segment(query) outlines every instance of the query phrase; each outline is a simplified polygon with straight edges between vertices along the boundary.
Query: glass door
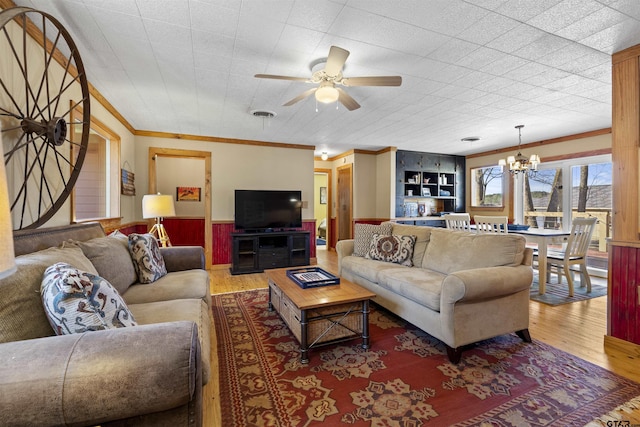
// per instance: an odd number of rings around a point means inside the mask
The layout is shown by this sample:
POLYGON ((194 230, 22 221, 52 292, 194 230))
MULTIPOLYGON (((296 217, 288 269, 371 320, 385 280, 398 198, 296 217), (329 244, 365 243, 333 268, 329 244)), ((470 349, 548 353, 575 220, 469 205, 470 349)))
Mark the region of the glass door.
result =
POLYGON ((578 217, 597 217, 598 221, 593 236, 587 260, 589 270, 594 273, 602 272, 606 275, 608 257, 607 254, 606 239, 611 236, 612 188, 612 164, 610 155, 597 156, 572 159, 554 162, 540 163, 538 171, 527 174, 525 178, 519 177, 515 182, 516 188, 520 187, 521 191, 517 191, 514 206, 516 218, 522 218, 524 224, 539 228, 570 230, 573 218, 578 217))

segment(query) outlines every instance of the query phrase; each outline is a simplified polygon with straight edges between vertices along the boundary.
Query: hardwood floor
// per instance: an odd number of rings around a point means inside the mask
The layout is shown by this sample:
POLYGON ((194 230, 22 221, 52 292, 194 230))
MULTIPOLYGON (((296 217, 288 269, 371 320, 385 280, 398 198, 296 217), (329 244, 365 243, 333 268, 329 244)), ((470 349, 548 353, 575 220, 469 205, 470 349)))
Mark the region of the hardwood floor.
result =
MULTIPOLYGON (((604 338, 606 331, 607 296, 584 301, 553 307, 533 301, 530 302, 530 332, 533 339, 541 341, 637 382, 640 382, 640 354, 631 355, 617 349, 612 349, 605 353, 604 338)), ((227 269, 210 271, 211 294, 242 291, 267 287, 267 277, 262 273, 232 276, 227 269)), ((221 425, 221 418, 217 377, 218 365, 215 334, 212 334, 211 346, 212 364, 212 377, 204 390, 204 426, 221 425)), ((333 251, 317 250, 317 265, 337 275, 337 254, 333 251)), ((640 414, 625 415, 634 422, 640 422, 640 414)))

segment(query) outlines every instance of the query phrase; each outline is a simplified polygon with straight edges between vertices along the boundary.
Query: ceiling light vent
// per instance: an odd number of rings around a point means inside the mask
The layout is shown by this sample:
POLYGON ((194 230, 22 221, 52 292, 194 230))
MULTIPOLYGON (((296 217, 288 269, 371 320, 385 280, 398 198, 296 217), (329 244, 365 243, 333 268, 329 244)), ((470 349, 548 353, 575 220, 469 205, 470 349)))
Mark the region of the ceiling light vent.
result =
POLYGON ((253 116, 261 118, 272 118, 276 116, 276 113, 271 111, 263 110, 253 110, 250 112, 253 116))
POLYGON ((462 142, 475 142, 480 140, 480 137, 474 136, 470 137, 466 137, 461 139, 462 142))

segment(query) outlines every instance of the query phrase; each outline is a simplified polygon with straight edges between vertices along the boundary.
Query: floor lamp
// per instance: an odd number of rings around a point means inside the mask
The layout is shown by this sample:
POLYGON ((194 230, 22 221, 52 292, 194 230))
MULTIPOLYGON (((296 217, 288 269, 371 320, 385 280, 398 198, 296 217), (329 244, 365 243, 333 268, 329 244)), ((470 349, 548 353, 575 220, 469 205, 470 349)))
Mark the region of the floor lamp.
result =
POLYGON ((148 233, 156 235, 162 247, 172 246, 171 245, 169 237, 162 223, 162 218, 175 216, 175 210, 172 196, 159 194, 151 194, 143 196, 142 204, 143 218, 146 219, 155 218, 156 222, 148 233))

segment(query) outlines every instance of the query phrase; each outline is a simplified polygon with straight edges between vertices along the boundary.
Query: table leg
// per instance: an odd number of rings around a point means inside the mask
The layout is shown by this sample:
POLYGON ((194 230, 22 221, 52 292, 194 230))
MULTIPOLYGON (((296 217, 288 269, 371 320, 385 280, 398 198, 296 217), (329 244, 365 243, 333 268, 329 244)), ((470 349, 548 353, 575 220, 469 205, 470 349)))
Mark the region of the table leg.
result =
POLYGON ((269 297, 268 306, 268 311, 271 312, 273 311, 272 296, 272 290, 271 286, 268 286, 268 293, 269 297))
POLYGON ((303 364, 308 364, 309 362, 308 352, 307 333, 307 328, 308 324, 307 317, 307 310, 301 310, 301 319, 300 323, 301 329, 301 337, 300 350, 301 356, 300 362, 303 364))
POLYGON ((369 327, 368 323, 369 309, 369 300, 364 300, 363 303, 362 316, 363 316, 362 320, 363 322, 362 331, 363 329, 362 336, 362 348, 367 349, 370 347, 369 342, 369 327))
POLYGON ((544 239, 540 239, 538 246, 538 261, 539 283, 539 294, 541 295, 545 293, 546 289, 547 265, 547 241, 544 239))

